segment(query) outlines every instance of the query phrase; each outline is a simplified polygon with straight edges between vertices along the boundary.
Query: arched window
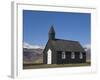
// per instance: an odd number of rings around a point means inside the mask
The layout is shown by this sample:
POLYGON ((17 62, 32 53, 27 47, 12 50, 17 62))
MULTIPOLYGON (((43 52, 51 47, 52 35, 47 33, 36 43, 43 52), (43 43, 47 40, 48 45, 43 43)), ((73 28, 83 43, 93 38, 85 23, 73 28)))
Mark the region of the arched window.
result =
POLYGON ((71 54, 71 58, 74 59, 75 59, 75 53, 73 51, 71 54))
POLYGON ((81 51, 80 54, 80 59, 83 59, 83 55, 81 51))
POLYGON ((62 59, 66 59, 66 55, 64 51, 62 53, 62 59))

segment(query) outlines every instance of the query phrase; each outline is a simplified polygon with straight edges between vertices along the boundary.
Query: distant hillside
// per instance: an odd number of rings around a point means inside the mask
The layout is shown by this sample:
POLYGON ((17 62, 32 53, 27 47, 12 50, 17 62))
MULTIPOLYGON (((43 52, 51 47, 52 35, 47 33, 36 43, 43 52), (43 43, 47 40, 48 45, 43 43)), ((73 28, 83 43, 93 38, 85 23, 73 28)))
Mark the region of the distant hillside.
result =
POLYGON ((88 44, 88 46, 84 46, 84 48, 86 52, 86 61, 89 62, 91 61, 91 48, 88 44))
POLYGON ((91 59, 91 49, 87 49, 86 54, 87 58, 86 56, 86 59, 89 63, 91 59))
POLYGON ((38 49, 33 49, 23 48, 23 60, 24 64, 30 64, 39 63, 43 63, 43 49, 37 48, 38 49))

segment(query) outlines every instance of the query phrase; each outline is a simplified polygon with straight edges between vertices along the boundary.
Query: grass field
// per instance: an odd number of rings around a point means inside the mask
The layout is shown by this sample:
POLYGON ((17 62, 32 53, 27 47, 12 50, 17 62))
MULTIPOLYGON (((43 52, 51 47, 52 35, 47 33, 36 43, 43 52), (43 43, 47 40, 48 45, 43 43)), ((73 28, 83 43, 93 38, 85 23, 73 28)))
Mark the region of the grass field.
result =
POLYGON ((41 64, 43 63, 37 64, 25 64, 23 65, 23 69, 35 69, 48 68, 53 68, 66 67, 76 67, 89 66, 91 65, 90 62, 86 62, 88 63, 84 63, 72 64, 41 64))

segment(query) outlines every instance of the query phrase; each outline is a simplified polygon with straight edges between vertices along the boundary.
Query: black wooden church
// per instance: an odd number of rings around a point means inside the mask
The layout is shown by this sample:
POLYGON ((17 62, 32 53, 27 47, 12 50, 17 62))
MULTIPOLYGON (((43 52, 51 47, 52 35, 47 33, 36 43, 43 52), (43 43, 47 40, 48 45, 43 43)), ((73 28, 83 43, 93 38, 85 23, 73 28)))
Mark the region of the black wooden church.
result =
POLYGON ((61 64, 76 63, 85 63, 86 61, 86 54, 83 48, 78 41, 67 40, 59 39, 55 38, 55 31, 53 27, 52 25, 49 31, 49 35, 48 33, 49 38, 47 43, 43 52, 43 63, 46 64, 61 64))

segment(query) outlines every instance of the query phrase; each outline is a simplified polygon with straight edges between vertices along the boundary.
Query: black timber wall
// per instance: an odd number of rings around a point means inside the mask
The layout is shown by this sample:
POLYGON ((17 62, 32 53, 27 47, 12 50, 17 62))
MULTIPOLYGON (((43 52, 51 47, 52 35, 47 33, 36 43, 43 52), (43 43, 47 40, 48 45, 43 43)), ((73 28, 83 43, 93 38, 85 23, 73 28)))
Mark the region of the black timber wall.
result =
POLYGON ((79 52, 75 52, 75 59, 72 59, 71 56, 71 52, 66 52, 66 59, 62 59, 62 51, 57 51, 57 64, 66 64, 75 63, 73 64, 78 63, 85 63, 86 61, 86 53, 84 51, 83 56, 82 60, 81 58, 80 60, 80 56, 79 52))

